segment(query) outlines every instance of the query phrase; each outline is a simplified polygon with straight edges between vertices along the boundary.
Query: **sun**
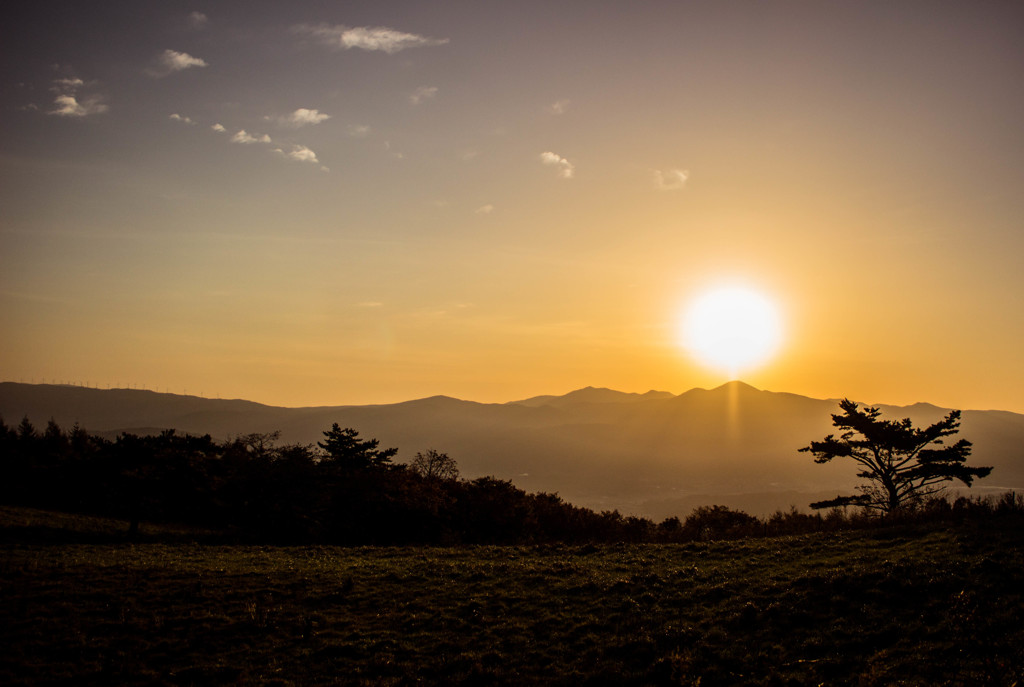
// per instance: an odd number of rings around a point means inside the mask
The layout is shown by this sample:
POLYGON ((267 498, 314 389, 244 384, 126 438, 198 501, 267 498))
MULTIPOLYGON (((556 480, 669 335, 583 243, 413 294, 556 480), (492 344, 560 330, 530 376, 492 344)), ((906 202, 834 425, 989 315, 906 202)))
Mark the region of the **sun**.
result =
POLYGON ((703 364, 729 373, 734 380, 741 373, 765 363, 777 350, 782 340, 782 329, 778 309, 773 301, 759 291, 743 286, 716 287, 699 295, 690 303, 683 316, 680 329, 680 340, 684 348, 703 364))

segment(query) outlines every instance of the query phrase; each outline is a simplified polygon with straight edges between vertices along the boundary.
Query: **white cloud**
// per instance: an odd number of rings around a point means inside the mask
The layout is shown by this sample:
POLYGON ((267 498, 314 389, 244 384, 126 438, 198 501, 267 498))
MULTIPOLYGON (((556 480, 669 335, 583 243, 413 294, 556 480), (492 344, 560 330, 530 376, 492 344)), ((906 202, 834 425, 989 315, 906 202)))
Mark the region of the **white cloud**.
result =
POLYGON ((443 45, 448 43, 449 39, 435 39, 415 34, 408 33, 385 27, 350 27, 343 25, 334 25, 320 24, 315 26, 309 25, 300 25, 293 28, 294 32, 310 34, 325 44, 336 49, 346 49, 357 48, 369 51, 382 51, 390 55, 406 49, 443 45))
POLYGON ((208 19, 207 15, 201 12, 195 11, 188 14, 188 20, 191 27, 198 30, 206 27, 208 23, 208 19))
POLYGON ((74 117, 83 117, 106 112, 110 108, 102 102, 103 96, 96 94, 79 97, 78 90, 86 85, 82 79, 76 78, 62 78, 54 80, 50 90, 57 94, 54 99, 54 108, 46 112, 52 115, 74 117))
POLYGON ((314 151, 303 145, 295 145, 291 151, 286 155, 291 159, 302 162, 319 163, 319 161, 314 151))
POLYGON ((204 60, 190 55, 187 53, 167 49, 158 58, 160 69, 149 72, 155 76, 165 76, 172 73, 196 67, 207 67, 208 63, 204 60))
POLYGON ((213 131, 219 132, 221 133, 226 132, 226 128, 221 124, 220 123, 216 123, 210 127, 213 131))
POLYGON ((571 100, 565 99, 561 99, 552 104, 548 107, 548 111, 553 114, 558 115, 564 114, 567 110, 571 100))
POLYGON ((235 143, 245 144, 260 143, 270 144, 272 141, 268 135, 256 136, 250 134, 243 129, 232 136, 231 141, 235 143))
POLYGON ((435 98, 439 90, 437 87, 429 86, 420 86, 409 96, 410 102, 414 105, 418 105, 427 100, 435 98))
MULTIPOLYGON (((292 146, 291 150, 287 152, 280 148, 274 149, 274 152, 278 153, 292 160, 300 162, 306 162, 316 164, 320 163, 315 152, 306 146, 301 144, 297 144, 292 146)), ((320 168, 324 171, 330 171, 325 167, 320 168)))
POLYGON ((101 102, 101 96, 91 96, 84 98, 80 103, 75 95, 57 95, 54 101, 55 109, 49 111, 48 114, 61 116, 82 117, 106 112, 109 109, 107 105, 101 102))
POLYGON ((573 178, 575 170, 574 165, 565 158, 553 152, 547 151, 540 154, 540 159, 543 164, 551 166, 556 166, 560 177, 567 179, 573 178))
POLYGON ((479 207, 474 211, 477 214, 485 215, 493 212, 496 207, 492 204, 486 204, 479 207))
POLYGON ((690 174, 688 170, 671 169, 666 171, 659 170, 655 170, 653 174, 655 187, 659 190, 666 191, 671 191, 683 189, 688 179, 690 174))
POLYGON ((332 117, 326 113, 322 113, 315 109, 298 108, 283 120, 285 124, 296 128, 307 125, 313 125, 318 124, 332 117))
POLYGON ((354 138, 365 138, 371 133, 371 127, 367 125, 362 125, 350 124, 347 128, 348 135, 354 138))
POLYGON ((172 120, 181 122, 190 125, 194 124, 194 121, 190 118, 186 116, 183 116, 177 113, 174 113, 168 116, 172 120))

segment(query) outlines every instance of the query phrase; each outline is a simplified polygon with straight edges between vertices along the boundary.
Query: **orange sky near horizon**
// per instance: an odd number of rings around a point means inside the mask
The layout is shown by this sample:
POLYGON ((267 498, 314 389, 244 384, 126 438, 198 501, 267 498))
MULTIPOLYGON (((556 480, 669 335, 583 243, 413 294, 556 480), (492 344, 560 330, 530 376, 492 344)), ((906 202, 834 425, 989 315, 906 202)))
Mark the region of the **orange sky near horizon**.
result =
POLYGON ((778 304, 784 341, 772 360, 739 376, 758 388, 824 398, 1024 412, 1024 269, 1024 126, 1024 6, 1012 3, 651 2, 483 3, 479 2, 318 4, 224 1, 189 10, 116 0, 98 9, 67 1, 1 10, 5 30, 0 162, 0 379, 146 388, 291 406, 398 402, 438 394, 487 403, 595 386, 635 392, 717 387, 730 376, 696 361, 679 343, 678 324, 689 302, 714 284, 745 284, 778 304))

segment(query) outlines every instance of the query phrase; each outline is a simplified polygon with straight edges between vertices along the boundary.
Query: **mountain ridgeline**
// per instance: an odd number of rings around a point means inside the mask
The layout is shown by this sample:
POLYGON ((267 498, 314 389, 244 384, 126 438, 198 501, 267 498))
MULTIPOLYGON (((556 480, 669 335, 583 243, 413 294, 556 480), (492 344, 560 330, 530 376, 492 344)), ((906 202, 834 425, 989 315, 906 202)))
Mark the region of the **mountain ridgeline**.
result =
MULTIPOLYGON (((502 404, 484 404, 440 396, 386 405, 286 408, 239 400, 220 400, 140 390, 91 388, 0 382, 0 418, 14 426, 24 417, 41 426, 51 419, 64 428, 77 424, 91 433, 112 437, 123 431, 151 435, 166 429, 223 440, 247 434, 280 431, 281 443, 315 444, 335 422, 400 449, 395 462, 408 462, 416 453, 437 448, 456 460, 463 478, 490 476, 509 480, 529 492, 557 493, 568 502, 602 511, 611 509, 658 519, 686 513, 698 506, 720 504, 759 515, 851 492, 858 482, 853 464, 816 465, 797 449, 832 432, 831 414, 837 412, 839 402, 760 390, 736 381, 711 390, 695 389, 679 395, 654 391, 639 395, 589 387, 561 396, 543 396, 502 404)), ((974 486, 973 494, 1024 488, 1024 415, 1009 412, 965 410, 959 435, 974 443, 973 462, 994 466, 992 476, 974 486)), ((905 407, 880 406, 883 416, 893 419, 909 417, 917 424, 936 422, 947 410, 923 403, 905 407)))

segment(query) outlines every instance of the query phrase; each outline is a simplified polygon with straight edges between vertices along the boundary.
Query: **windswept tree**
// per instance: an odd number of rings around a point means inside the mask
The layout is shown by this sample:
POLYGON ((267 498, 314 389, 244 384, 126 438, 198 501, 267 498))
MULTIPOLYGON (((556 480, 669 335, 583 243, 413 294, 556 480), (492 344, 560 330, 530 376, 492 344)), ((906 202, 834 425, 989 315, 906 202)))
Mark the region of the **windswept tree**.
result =
POLYGON ((391 459, 397 452, 398 448, 378 449, 379 443, 377 439, 360 440, 358 431, 351 428, 341 428, 338 423, 333 423, 331 430, 323 432, 325 440, 317 444, 325 453, 326 460, 346 471, 363 471, 376 468, 387 468, 394 467, 391 463, 391 459))
POLYGON ((858 488, 859 494, 812 503, 811 507, 816 509, 856 504, 888 515, 919 502, 924 498, 943 491, 946 482, 959 480, 970 487, 974 478, 983 478, 991 472, 992 467, 970 467, 965 464, 971 450, 971 442, 961 439, 948 445, 943 441, 959 432, 960 410, 951 411, 944 419, 923 429, 915 427, 909 418, 893 421, 880 419, 880 411, 874 407, 859 408, 855 402, 845 399, 840 404, 843 414, 832 414, 833 425, 843 432, 838 438, 831 434, 798 450, 812 453, 815 463, 824 464, 836 458, 850 458, 862 468, 857 476, 869 481, 858 488))
POLYGON ((457 480, 459 476, 459 471, 455 460, 450 457, 445 453, 439 452, 433 449, 429 449, 424 452, 418 452, 410 463, 410 468, 415 472, 423 477, 444 480, 457 480))

